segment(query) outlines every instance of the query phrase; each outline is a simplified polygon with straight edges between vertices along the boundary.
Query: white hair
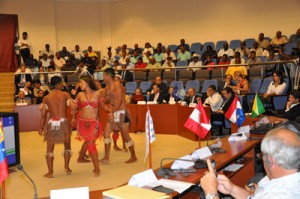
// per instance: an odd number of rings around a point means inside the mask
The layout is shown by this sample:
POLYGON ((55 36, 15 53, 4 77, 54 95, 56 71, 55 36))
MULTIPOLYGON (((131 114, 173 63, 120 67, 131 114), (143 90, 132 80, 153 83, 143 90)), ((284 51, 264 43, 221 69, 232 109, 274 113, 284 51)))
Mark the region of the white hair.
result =
POLYGON ((269 132, 268 133, 263 140, 261 145, 261 149, 263 154, 271 156, 275 161, 277 165, 285 169, 290 170, 295 169, 299 170, 300 168, 300 125, 297 124, 293 122, 286 122, 279 126, 280 127, 274 129, 269 132), (277 134, 277 133, 282 130, 286 130, 292 132, 294 132, 297 136, 297 144, 294 144, 290 142, 285 139, 280 138, 277 134))

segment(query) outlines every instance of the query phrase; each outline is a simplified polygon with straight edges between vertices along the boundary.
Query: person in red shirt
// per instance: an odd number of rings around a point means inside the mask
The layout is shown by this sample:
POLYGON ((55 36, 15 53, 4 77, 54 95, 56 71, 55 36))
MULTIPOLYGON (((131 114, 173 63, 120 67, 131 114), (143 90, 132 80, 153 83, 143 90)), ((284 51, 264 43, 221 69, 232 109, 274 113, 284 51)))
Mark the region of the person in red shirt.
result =
POLYGON ((143 60, 140 56, 137 60, 136 65, 135 63, 135 68, 146 68, 147 64, 143 62, 143 60))
POLYGON ((136 88, 135 93, 136 94, 132 96, 131 101, 132 104, 137 104, 138 101, 145 101, 145 98, 142 94, 142 90, 140 88, 136 88))

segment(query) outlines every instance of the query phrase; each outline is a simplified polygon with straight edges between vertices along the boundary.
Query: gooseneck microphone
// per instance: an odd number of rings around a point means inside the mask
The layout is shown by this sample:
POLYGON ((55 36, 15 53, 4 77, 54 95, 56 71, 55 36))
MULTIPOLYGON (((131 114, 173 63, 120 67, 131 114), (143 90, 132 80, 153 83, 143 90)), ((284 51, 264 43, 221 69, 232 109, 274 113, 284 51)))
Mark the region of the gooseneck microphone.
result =
POLYGON ((38 199, 38 196, 36 186, 34 182, 24 170, 22 165, 19 165, 17 166, 18 170, 22 171, 25 175, 31 182, 33 184, 34 190, 34 199, 38 199))
POLYGON ((157 170, 157 175, 162 177, 175 176, 177 175, 172 169, 168 168, 163 168, 162 164, 164 160, 170 160, 177 161, 175 160, 190 162, 195 162, 192 160, 187 159, 173 158, 163 158, 162 160, 161 158, 160 167, 158 171, 157 170))

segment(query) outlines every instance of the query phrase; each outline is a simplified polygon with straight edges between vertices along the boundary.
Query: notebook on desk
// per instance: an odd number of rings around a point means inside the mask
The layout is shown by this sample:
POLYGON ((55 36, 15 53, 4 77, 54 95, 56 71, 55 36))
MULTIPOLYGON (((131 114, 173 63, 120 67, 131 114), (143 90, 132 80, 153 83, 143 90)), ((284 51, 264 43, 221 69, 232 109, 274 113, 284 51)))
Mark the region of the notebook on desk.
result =
POLYGON ((111 190, 105 191, 103 192, 103 196, 107 197, 109 199, 153 199, 169 199, 170 197, 164 193, 142 188, 140 188, 128 185, 125 185, 111 190))

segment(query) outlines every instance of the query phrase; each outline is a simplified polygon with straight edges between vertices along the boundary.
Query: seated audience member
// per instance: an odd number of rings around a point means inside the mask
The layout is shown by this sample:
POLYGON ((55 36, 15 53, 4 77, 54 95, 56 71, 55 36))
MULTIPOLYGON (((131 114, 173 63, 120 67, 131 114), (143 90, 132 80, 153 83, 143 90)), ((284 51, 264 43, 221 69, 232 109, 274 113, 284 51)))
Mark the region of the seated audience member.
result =
POLYGON ((40 81, 41 83, 41 85, 47 85, 48 83, 48 78, 47 74, 43 73, 44 72, 46 72, 43 66, 40 66, 38 72, 42 72, 40 73, 36 74, 36 75, 35 79, 40 81))
POLYGON ((157 52, 158 49, 160 49, 162 53, 165 53, 166 51, 165 45, 164 47, 160 41, 157 45, 155 53, 156 52, 157 52))
MULTIPOLYGON (((229 66, 227 70, 226 69, 226 74, 224 75, 231 74, 229 75, 234 76, 235 71, 239 71, 245 76, 249 75, 248 74, 248 71, 246 67, 247 66, 229 66)), ((239 57, 234 58, 235 61, 234 64, 242 64, 241 62, 241 58, 239 57)))
POLYGON ((136 88, 135 93, 136 94, 132 95, 131 102, 133 104, 137 104, 139 100, 140 101, 146 101, 145 97, 142 93, 142 90, 140 88, 136 88))
POLYGON ((38 97, 38 91, 41 90, 42 90, 41 87, 41 81, 40 80, 36 80, 34 83, 34 87, 33 91, 34 97, 38 97))
POLYGON ((225 114, 228 110, 233 101, 235 96, 234 93, 233 89, 230 87, 226 87, 222 90, 222 94, 224 98, 224 100, 219 110, 218 110, 215 112, 220 113, 225 114))
POLYGON ((161 77, 159 76, 155 78, 155 81, 147 91, 147 95, 150 95, 150 92, 153 93, 153 86, 156 85, 160 85, 160 91, 165 94, 168 92, 168 88, 166 83, 162 81, 161 77))
POLYGON ((92 68, 94 65, 94 61, 88 56, 88 52, 86 51, 84 54, 84 56, 80 61, 84 63, 84 65, 88 67, 88 68, 92 68))
POLYGON ((169 69, 163 69, 166 71, 170 71, 175 68, 175 65, 173 61, 172 62, 172 57, 170 56, 171 57, 167 57, 167 59, 162 66, 164 68, 171 68, 169 69))
POLYGON ((26 97, 24 91, 19 91, 18 93, 18 97, 15 102, 16 106, 17 105, 27 104, 28 105, 32 103, 31 100, 31 98, 30 97, 26 97))
POLYGON ((266 49, 269 44, 269 42, 266 38, 265 40, 264 33, 260 33, 258 37, 257 43, 258 41, 259 47, 260 47, 264 49, 266 49))
POLYGON ((241 57, 241 55, 239 51, 236 51, 234 55, 234 57, 235 58, 231 59, 230 64, 245 64, 245 59, 241 57), (240 63, 239 61, 240 59, 240 63))
POLYGON ((122 47, 118 47, 117 50, 119 50, 119 51, 118 55, 121 56, 122 56, 124 50, 126 54, 126 55, 130 53, 128 47, 127 49, 127 45, 125 44, 123 44, 122 47))
POLYGON ((164 58, 162 59, 167 60, 168 57, 171 57, 173 61, 176 61, 177 59, 174 53, 175 52, 173 52, 168 48, 167 48, 165 53, 164 54, 164 58))
POLYGON ((164 56, 164 53, 163 53, 161 48, 159 47, 157 47, 155 51, 154 57, 156 61, 157 62, 161 64, 162 64, 164 56))
MULTIPOLYGON (((264 62, 272 62, 279 61, 278 56, 275 56, 275 54, 273 50, 272 50, 268 53, 269 55, 265 58, 264 62)), ((274 73, 272 72, 276 71, 276 64, 271 64, 267 65, 265 69, 266 69, 266 75, 269 76, 268 72, 269 73, 274 73)))
POLYGON ((130 61, 132 64, 136 64, 137 62, 137 60, 139 57, 138 51, 134 50, 133 49, 133 53, 131 57, 130 56, 130 61))
POLYGON ((292 122, 286 122, 278 127, 269 131, 262 141, 261 146, 263 165, 267 174, 262 180, 261 179, 253 192, 247 185, 247 190, 232 183, 229 178, 222 174, 216 175, 209 159, 207 160, 208 168, 208 173, 207 171, 200 181, 201 188, 205 191, 206 198, 219 199, 218 191, 226 195, 230 195, 234 198, 269 199, 269 198, 276 199, 292 199, 300 198, 299 184, 300 182, 300 175, 299 171, 300 165, 300 129, 299 124, 292 122))
POLYGON ((185 46, 184 47, 186 51, 190 51, 190 49, 189 45, 185 43, 185 39, 180 39, 180 44, 178 45, 176 50, 179 51, 181 46, 185 46))
POLYGON ((225 74, 225 80, 226 81, 222 82, 221 89, 222 90, 226 87, 232 87, 236 85, 234 81, 233 80, 233 76, 231 74, 227 74, 226 76, 225 74))
POLYGON ((122 67, 116 59, 114 62, 113 68, 114 70, 118 70, 122 69, 122 67))
POLYGON ((81 51, 79 45, 75 45, 75 50, 73 50, 72 49, 71 54, 74 54, 75 58, 79 60, 81 60, 84 56, 83 52, 81 51))
POLYGON ((284 113, 279 115, 271 116, 267 116, 273 118, 272 121, 279 122, 290 120, 288 121, 294 121, 299 122, 300 114, 300 91, 296 90, 295 90, 290 93, 288 101, 286 105, 286 108, 284 113))
POLYGON ((26 66, 29 67, 36 67, 38 62, 37 59, 34 58, 33 54, 30 54, 29 59, 28 57, 25 61, 26 66))
POLYGON ((32 72, 28 69, 26 69, 26 66, 23 62, 20 67, 21 68, 16 71, 15 79, 16 91, 17 93, 21 87, 22 89, 25 85, 25 83, 29 81, 32 82, 32 78, 31 74, 24 74, 26 73, 30 73, 32 72))
POLYGON ((65 59, 61 58, 60 53, 57 52, 55 55, 55 57, 53 61, 54 61, 55 66, 55 70, 57 71, 61 71, 62 69, 66 64, 66 63, 65 59))
POLYGON ((276 36, 271 40, 270 45, 275 46, 283 45, 287 43, 288 41, 286 37, 282 36, 282 35, 281 31, 277 31, 276 34, 276 36))
MULTIPOLYGON (((218 65, 227 65, 228 64, 229 65, 230 64, 230 60, 227 55, 228 54, 224 54, 218 63, 218 65)), ((229 66, 225 66, 221 68, 226 69, 229 68, 227 67, 229 66)))
MULTIPOLYGON (((256 53, 255 51, 251 51, 250 54, 248 61, 247 59, 247 64, 251 64, 260 63, 262 62, 261 58, 257 57, 256 58, 256 53)), ((253 66, 249 66, 247 67, 253 68, 262 67, 259 65, 251 65, 253 66)))
POLYGON ((39 56, 40 57, 41 57, 45 54, 47 54, 47 55, 50 59, 54 58, 54 51, 50 49, 50 45, 48 44, 46 44, 45 47, 45 49, 40 51, 39 56))
MULTIPOLYGON (((135 67, 135 65, 130 62, 130 58, 128 56, 125 61, 127 62, 125 63, 126 69, 134 69, 135 67)), ((132 70, 131 72, 133 72, 132 70)))
POLYGON ((173 89, 176 89, 172 86, 170 87, 169 88, 168 92, 165 96, 165 101, 170 104, 173 104, 179 101, 180 101, 180 97, 179 99, 175 94, 175 90, 173 89))
POLYGON ((232 49, 228 47, 230 46, 228 44, 227 42, 223 44, 223 48, 219 50, 218 55, 218 59, 222 59, 220 58, 225 54, 227 54, 227 56, 232 58, 234 55, 234 53, 232 49))
POLYGON ((241 41, 241 47, 234 50, 236 51, 234 51, 235 53, 238 52, 240 53, 240 57, 248 57, 249 55, 249 50, 246 46, 246 42, 245 41, 241 41))
POLYGON ((288 41, 288 43, 295 43, 299 44, 300 42, 300 27, 298 30, 297 28, 296 34, 291 35, 288 41))
MULTIPOLYGON (((133 80, 133 73, 129 71, 123 70, 124 71, 119 71, 119 74, 121 78, 121 83, 122 81, 125 85, 126 82, 132 82, 133 80)), ((127 65, 122 65, 122 69, 127 69, 126 66, 127 65)))
POLYGON ((71 66, 73 69, 74 71, 80 62, 80 60, 76 58, 74 54, 70 54, 70 56, 68 60, 71 64, 71 66))
POLYGON ((180 51, 179 51, 177 56, 177 60, 184 61, 189 61, 191 58, 191 54, 190 52, 186 50, 184 45, 183 45, 181 46, 180 47, 180 51))
POLYGON ((163 103, 163 101, 165 98, 165 97, 164 93, 160 91, 160 87, 161 88, 159 84, 154 84, 153 89, 153 94, 150 94, 149 99, 149 101, 153 101, 158 103, 159 104, 163 103))
POLYGON ((210 107, 212 112, 215 112, 220 109, 221 106, 223 102, 222 96, 216 91, 216 86, 214 85, 210 85, 207 90, 207 97, 203 104, 203 106, 210 107))
POLYGON ((271 96, 282 95, 286 88, 286 83, 285 83, 281 72, 277 71, 273 72, 273 80, 270 84, 268 88, 267 93, 263 94, 263 99, 270 99, 271 96))
POLYGON ((146 68, 147 64, 148 63, 144 63, 142 58, 140 56, 137 60, 136 65, 135 63, 135 68, 140 68, 141 69, 146 68))
POLYGON ((66 60, 68 60, 70 57, 71 54, 68 50, 67 52, 67 48, 64 46, 61 51, 59 51, 60 56, 66 60))
POLYGON ((133 54, 135 50, 137 53, 137 55, 140 54, 144 53, 142 52, 144 51, 140 48, 139 48, 138 44, 134 44, 134 48, 132 49, 131 54, 133 54))
POLYGON ((149 59, 149 63, 146 68, 147 69, 160 69, 161 68, 161 64, 158 62, 156 62, 155 58, 152 56, 150 56, 149 59))
POLYGON ((236 86, 233 87, 234 92, 237 94, 246 94, 250 92, 250 87, 249 82, 246 78, 246 77, 242 75, 240 71, 236 71, 235 74, 236 86))
POLYGON ((202 68, 188 68, 191 67, 198 67, 202 66, 202 61, 198 60, 200 59, 200 55, 196 54, 193 54, 192 59, 192 60, 189 64, 187 70, 190 70, 195 71, 200 69, 202 68))
POLYGON ((203 63, 206 59, 207 57, 208 56, 209 56, 214 59, 218 59, 218 56, 216 51, 214 50, 213 50, 212 46, 208 45, 206 48, 206 49, 202 54, 201 59, 203 63))
POLYGON ((42 90, 38 90, 36 100, 36 104, 41 104, 44 97, 44 93, 46 93, 42 90))
POLYGON ((149 52, 148 50, 143 56, 143 62, 149 64, 150 62, 150 57, 152 57, 151 54, 150 50, 149 52))
POLYGON ((92 46, 89 46, 87 50, 88 56, 89 57, 95 62, 98 58, 97 54, 94 52, 92 46))
MULTIPOLYGON (((210 56, 207 56, 205 61, 203 63, 204 67, 205 66, 215 65, 216 63, 212 60, 210 56)), ((206 70, 212 70, 212 67, 207 67, 206 70)))
POLYGON ((25 93, 25 97, 28 97, 33 98, 34 96, 33 92, 33 88, 31 86, 31 82, 29 81, 28 80, 25 84, 24 88, 19 89, 25 93))
POLYGON ((195 88, 189 88, 187 94, 187 95, 183 101, 185 101, 187 104, 188 105, 192 103, 193 103, 197 104, 200 99, 200 96, 196 95, 196 91, 195 88))
POLYGON ((263 55, 261 56, 268 57, 270 52, 270 51, 274 51, 271 45, 268 45, 263 52, 263 55))
POLYGON ((254 42, 253 44, 253 48, 250 49, 250 52, 255 51, 256 52, 256 56, 263 56, 263 48, 259 47, 259 46, 258 42, 254 42))
POLYGON ((143 52, 143 54, 146 54, 148 50, 150 52, 150 56, 151 55, 154 53, 153 48, 149 42, 146 42, 145 45, 143 52))
POLYGON ((49 66, 50 66, 51 59, 47 57, 49 56, 47 54, 43 54, 42 58, 40 60, 42 64, 42 65, 45 69, 45 71, 47 71, 49 66))
MULTIPOLYGON (((103 57, 106 61, 107 63, 108 64, 112 67, 114 63, 115 59, 112 55, 112 54, 111 50, 108 50, 107 55, 103 57)), ((107 49, 112 49, 110 47, 107 49)))
POLYGON ((126 63, 127 53, 124 49, 122 52, 121 50, 121 55, 119 60, 118 60, 120 64, 125 64, 126 63))
POLYGON ((103 71, 108 68, 111 68, 110 65, 109 66, 104 58, 103 60, 102 58, 101 63, 98 68, 99 70, 103 71))

